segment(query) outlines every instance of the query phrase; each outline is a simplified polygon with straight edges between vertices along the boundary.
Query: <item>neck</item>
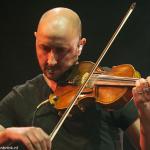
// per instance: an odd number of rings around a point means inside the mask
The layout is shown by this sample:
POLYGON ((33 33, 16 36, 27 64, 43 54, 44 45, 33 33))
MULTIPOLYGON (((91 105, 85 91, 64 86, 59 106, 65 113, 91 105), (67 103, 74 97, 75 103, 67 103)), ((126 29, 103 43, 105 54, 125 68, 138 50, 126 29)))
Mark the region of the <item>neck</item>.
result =
POLYGON ((43 76, 47 84, 52 90, 54 93, 57 87, 57 83, 53 80, 48 79, 43 73, 43 76))

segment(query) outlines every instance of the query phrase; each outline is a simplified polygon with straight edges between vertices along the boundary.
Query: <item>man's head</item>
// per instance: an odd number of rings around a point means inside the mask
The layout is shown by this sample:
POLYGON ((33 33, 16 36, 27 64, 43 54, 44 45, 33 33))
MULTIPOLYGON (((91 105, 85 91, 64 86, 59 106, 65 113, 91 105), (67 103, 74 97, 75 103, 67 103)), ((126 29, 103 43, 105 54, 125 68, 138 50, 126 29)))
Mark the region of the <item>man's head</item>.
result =
POLYGON ((82 49, 82 48, 86 42, 86 39, 84 38, 81 39, 81 22, 79 16, 73 11, 67 8, 63 8, 62 7, 58 8, 55 8, 46 12, 41 18, 37 29, 37 32, 35 32, 36 40, 36 50, 39 63, 40 66, 44 74, 50 79, 56 79, 67 70, 74 64, 77 62, 79 54, 80 56, 82 49))

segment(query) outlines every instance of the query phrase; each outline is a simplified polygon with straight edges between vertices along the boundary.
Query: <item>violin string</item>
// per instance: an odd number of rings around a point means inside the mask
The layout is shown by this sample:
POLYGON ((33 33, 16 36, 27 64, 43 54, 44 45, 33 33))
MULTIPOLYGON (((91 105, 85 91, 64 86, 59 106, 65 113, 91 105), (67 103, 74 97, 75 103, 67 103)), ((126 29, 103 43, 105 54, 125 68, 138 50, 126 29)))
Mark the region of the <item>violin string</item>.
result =
POLYGON ((114 86, 135 86, 135 83, 138 78, 124 77, 117 76, 103 75, 94 75, 95 77, 94 79, 93 75, 89 82, 91 83, 92 82, 96 85, 107 85, 111 86, 109 85, 114 86))
POLYGON ((117 76, 103 75, 93 75, 92 78, 96 78, 98 80, 106 80, 104 79, 110 80, 114 80, 127 81, 135 81, 139 79, 139 78, 125 77, 117 76))
POLYGON ((108 82, 106 81, 111 82, 122 82, 131 83, 135 83, 137 81, 132 80, 134 81, 126 80, 122 80, 108 79, 100 79, 96 80, 92 79, 91 78, 90 82, 94 81, 92 82, 97 81, 103 81, 108 82))

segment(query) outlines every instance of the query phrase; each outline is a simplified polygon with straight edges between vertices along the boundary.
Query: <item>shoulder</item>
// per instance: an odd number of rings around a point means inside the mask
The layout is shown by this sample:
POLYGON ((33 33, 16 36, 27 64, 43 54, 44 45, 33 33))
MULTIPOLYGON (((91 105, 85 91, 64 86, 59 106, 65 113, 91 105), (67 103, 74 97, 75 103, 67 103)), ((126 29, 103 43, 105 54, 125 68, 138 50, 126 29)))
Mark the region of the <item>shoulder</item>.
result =
POLYGON ((25 101, 29 101, 31 99, 38 99, 42 98, 43 92, 45 92, 46 89, 48 89, 48 87, 44 79, 42 74, 38 75, 32 79, 28 80, 24 83, 13 87, 11 91, 3 98, 1 102, 3 102, 7 103, 9 100, 9 104, 11 100, 11 103, 20 101, 24 99, 25 101))
POLYGON ((46 84, 43 78, 42 74, 40 74, 35 77, 31 79, 26 81, 25 83, 18 85, 15 86, 11 89, 17 92, 22 92, 28 90, 30 90, 34 88, 37 88, 45 84, 46 84))

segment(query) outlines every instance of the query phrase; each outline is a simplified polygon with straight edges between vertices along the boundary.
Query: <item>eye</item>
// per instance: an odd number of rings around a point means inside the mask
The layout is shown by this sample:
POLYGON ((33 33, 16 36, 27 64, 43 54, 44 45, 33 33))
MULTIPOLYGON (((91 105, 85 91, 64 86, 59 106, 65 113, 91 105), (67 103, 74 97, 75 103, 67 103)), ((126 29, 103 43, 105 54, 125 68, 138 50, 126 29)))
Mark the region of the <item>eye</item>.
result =
POLYGON ((42 48, 45 52, 49 52, 51 48, 47 46, 43 46, 42 48))
POLYGON ((55 50, 57 54, 66 54, 68 51, 68 49, 61 47, 57 47, 55 50))
POLYGON ((49 46, 43 45, 39 45, 39 47, 42 51, 47 52, 49 52, 51 48, 49 46))

